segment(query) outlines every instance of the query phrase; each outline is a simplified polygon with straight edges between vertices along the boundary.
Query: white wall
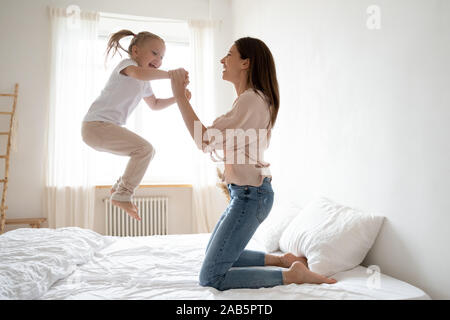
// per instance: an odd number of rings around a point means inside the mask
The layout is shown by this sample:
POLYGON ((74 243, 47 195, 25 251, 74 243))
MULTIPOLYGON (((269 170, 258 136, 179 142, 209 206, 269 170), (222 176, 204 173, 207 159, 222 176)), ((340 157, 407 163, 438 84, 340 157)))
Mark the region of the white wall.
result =
POLYGON ((72 5, 78 5, 82 10, 106 12, 173 19, 207 19, 210 15, 209 0, 166 0, 162 1, 150 0, 117 1, 101 0, 92 1, 84 0, 1 0, 0 7, 0 39, 1 43, 0 58, 0 92, 7 92, 12 91, 16 82, 20 83, 17 111, 17 117, 19 124, 17 135, 17 152, 12 154, 11 161, 7 202, 8 207, 7 218, 38 217, 46 215, 42 211, 42 202, 44 183, 45 145, 45 136, 47 117, 45 112, 48 103, 50 62, 50 27, 47 9, 49 5, 62 8, 72 5))
POLYGON ((274 183, 276 196, 304 205, 316 194, 324 194, 341 203, 380 213, 387 217, 377 242, 365 261, 365 265, 376 264, 385 273, 420 287, 433 298, 450 299, 450 279, 444 276, 450 268, 450 255, 448 250, 450 217, 450 152, 448 140, 450 136, 450 61, 450 2, 445 0, 380 0, 376 1, 356 0, 337 1, 327 0, 289 0, 280 1, 260 0, 232 1, 234 37, 253 36, 265 41, 274 55, 280 82, 281 104, 278 122, 271 147, 279 152, 279 156, 273 156, 274 183), (366 10, 372 3, 381 7, 381 30, 369 30, 366 26, 367 15, 366 10), (294 141, 292 148, 281 149, 279 138, 294 141), (293 118, 296 122, 296 126, 286 126, 293 118))
MULTIPOLYGON (((233 24, 231 6, 231 0, 210 0, 210 16, 212 19, 221 21, 220 27, 218 29, 215 34, 214 47, 215 54, 214 58, 215 66, 214 73, 215 71, 215 88, 217 88, 214 96, 215 98, 215 103, 219 106, 218 110, 221 110, 221 113, 225 113, 230 110, 236 97, 236 93, 233 85, 229 82, 222 80, 222 74, 223 68, 220 61, 227 53, 229 49, 233 44, 234 41, 232 32, 233 28, 233 24)), ((210 125, 209 123, 205 123, 205 125, 210 125)))

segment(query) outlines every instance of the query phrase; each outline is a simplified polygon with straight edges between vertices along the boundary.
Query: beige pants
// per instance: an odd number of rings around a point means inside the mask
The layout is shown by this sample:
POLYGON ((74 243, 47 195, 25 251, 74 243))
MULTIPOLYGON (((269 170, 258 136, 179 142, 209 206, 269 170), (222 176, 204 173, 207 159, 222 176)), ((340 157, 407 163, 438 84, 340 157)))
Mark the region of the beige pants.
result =
POLYGON ((125 171, 121 178, 116 182, 114 187, 116 190, 110 198, 118 201, 131 201, 134 191, 141 181, 145 173, 150 162, 153 158, 155 154, 155 150, 151 144, 136 134, 123 127, 111 123, 98 121, 91 122, 83 122, 82 127, 82 138, 85 143, 97 151, 107 152, 123 156, 131 156, 125 171))

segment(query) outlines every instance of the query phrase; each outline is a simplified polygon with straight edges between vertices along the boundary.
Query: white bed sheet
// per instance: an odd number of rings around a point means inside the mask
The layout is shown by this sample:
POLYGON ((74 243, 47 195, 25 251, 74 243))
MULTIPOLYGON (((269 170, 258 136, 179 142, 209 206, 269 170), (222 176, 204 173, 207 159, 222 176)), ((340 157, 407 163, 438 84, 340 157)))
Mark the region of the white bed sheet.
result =
POLYGON ((77 266, 92 260, 94 253, 109 245, 111 240, 99 234, 87 229, 71 227, 67 228, 53 229, 43 228, 39 229, 25 228, 17 229, 0 235, 0 300, 8 300, 13 299, 28 300, 40 298, 57 280, 65 278, 73 273, 77 266))
MULTIPOLYGON (((367 268, 359 266, 351 270, 334 275, 338 282, 332 285, 323 284, 319 285, 308 284, 298 285, 294 284, 261 289, 234 289, 221 291, 208 287, 201 287, 198 283, 198 275, 204 256, 204 250, 210 234, 193 234, 144 237, 108 237, 112 244, 97 252, 89 262, 77 267, 71 275, 56 282, 40 299, 179 299, 192 300, 199 299, 252 300, 264 299, 269 300, 284 299, 288 300, 317 299, 431 299, 428 295, 418 288, 383 274, 380 274, 379 288, 369 288, 368 279, 371 275, 367 273, 367 268)), ((262 248, 252 239, 247 248, 257 250, 262 248)))

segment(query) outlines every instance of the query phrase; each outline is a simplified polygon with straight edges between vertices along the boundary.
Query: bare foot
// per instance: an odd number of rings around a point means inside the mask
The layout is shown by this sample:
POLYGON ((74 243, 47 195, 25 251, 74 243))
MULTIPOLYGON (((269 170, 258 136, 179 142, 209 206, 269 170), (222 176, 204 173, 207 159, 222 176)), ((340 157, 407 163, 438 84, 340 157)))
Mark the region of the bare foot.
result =
POLYGON ((126 202, 111 200, 112 204, 117 206, 121 208, 129 215, 133 218, 139 220, 137 221, 141 221, 141 219, 138 214, 138 208, 131 202, 130 201, 126 202))
POLYGON ((333 284, 337 282, 334 278, 328 278, 313 272, 308 269, 302 262, 296 261, 291 266, 288 271, 283 272, 283 280, 284 284, 289 284, 293 283, 300 284, 308 283, 315 284, 323 284, 321 283, 329 284, 333 284))
POLYGON ((116 190, 117 189, 111 188, 110 191, 111 196, 116 190))
POLYGON ((294 262, 298 261, 302 263, 309 269, 306 257, 300 257, 295 255, 291 253, 285 253, 285 254, 280 256, 281 266, 282 267, 287 268, 291 267, 291 266, 294 262))

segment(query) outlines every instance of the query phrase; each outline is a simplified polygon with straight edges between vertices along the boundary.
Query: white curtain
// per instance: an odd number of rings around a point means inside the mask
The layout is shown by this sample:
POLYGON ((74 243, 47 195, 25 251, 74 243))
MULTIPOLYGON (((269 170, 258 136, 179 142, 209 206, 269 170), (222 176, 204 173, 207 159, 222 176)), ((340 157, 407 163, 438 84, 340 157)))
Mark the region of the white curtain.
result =
POLYGON ((92 229, 94 222, 94 203, 95 187, 91 181, 92 176, 88 164, 92 164, 92 153, 83 142, 81 136, 81 125, 83 117, 98 91, 98 85, 94 80, 98 78, 96 74, 96 60, 100 56, 96 49, 97 31, 99 14, 82 12, 75 5, 66 9, 48 8, 51 22, 51 72, 50 95, 48 115, 47 149, 44 210, 48 215, 49 227, 55 228, 70 226, 75 226, 92 229))
MULTIPOLYGON (((211 125, 214 119, 221 115, 220 107, 215 103, 216 79, 218 75, 214 71, 214 64, 219 62, 215 61, 214 48, 214 36, 221 23, 218 21, 205 21, 191 20, 189 21, 191 56, 192 57, 191 66, 192 70, 189 70, 190 83, 189 87, 192 93, 191 103, 195 110, 199 118, 205 126, 211 125)), ((194 153, 193 170, 193 197, 192 201, 193 225, 193 231, 198 233, 211 232, 215 225, 220 215, 226 206, 226 199, 219 189, 216 185, 218 181, 216 170, 216 164, 211 161, 209 154, 205 154, 198 150, 194 153)))

